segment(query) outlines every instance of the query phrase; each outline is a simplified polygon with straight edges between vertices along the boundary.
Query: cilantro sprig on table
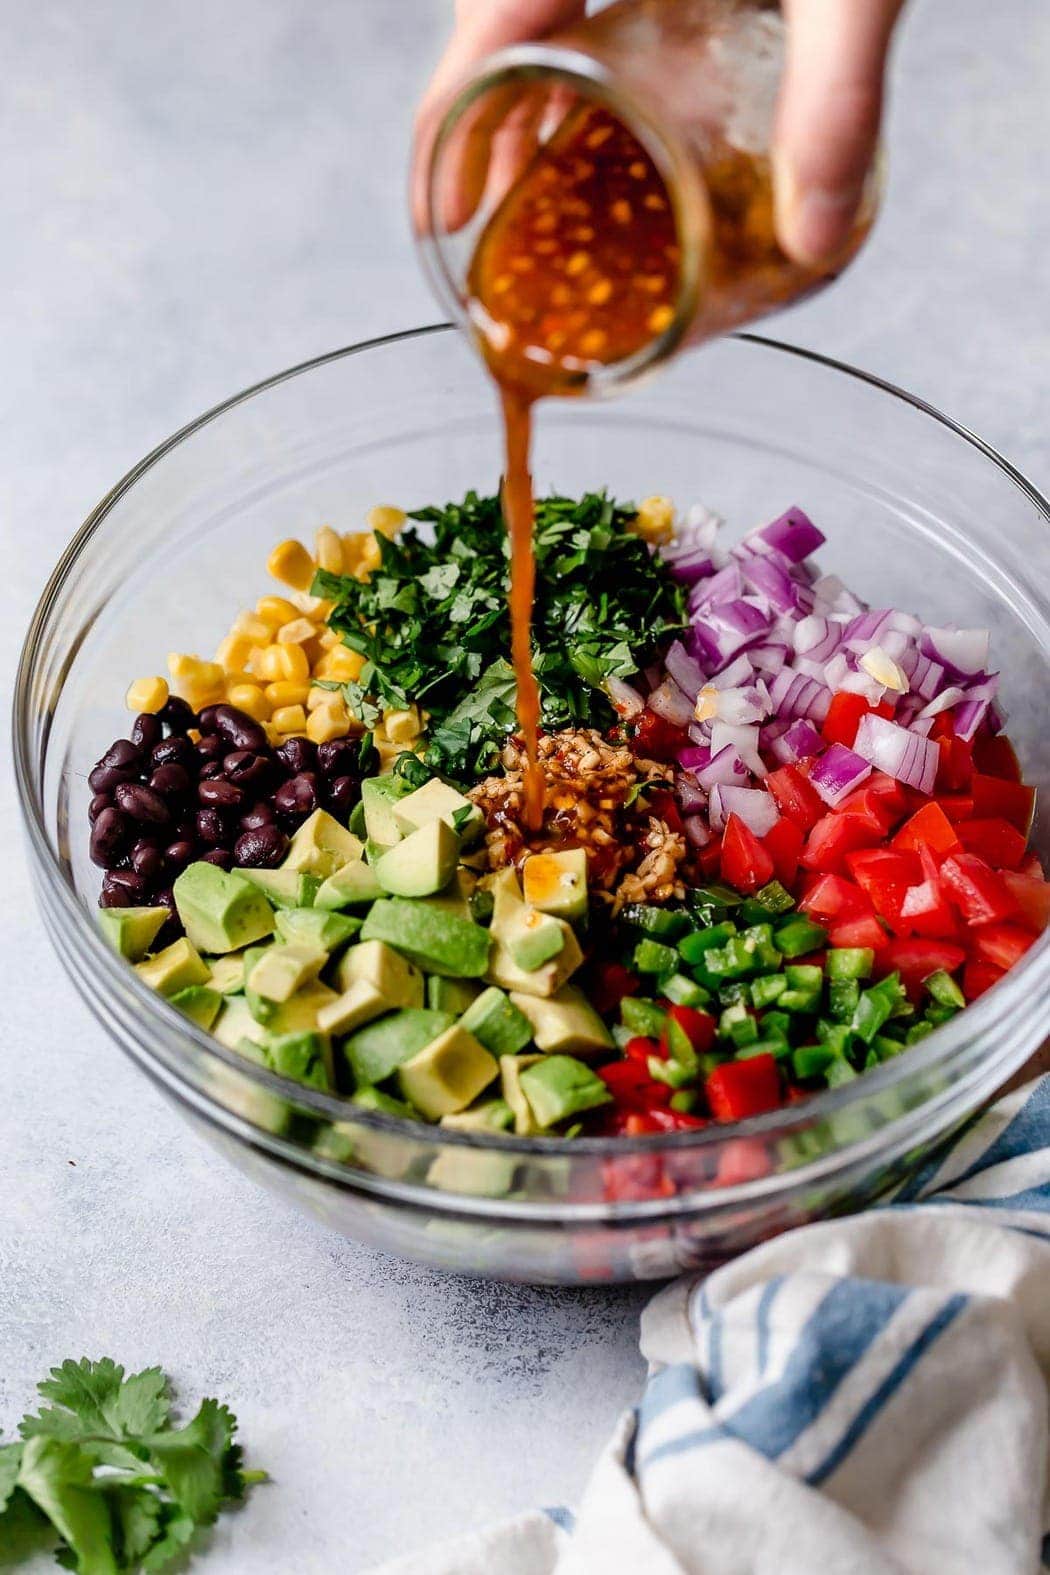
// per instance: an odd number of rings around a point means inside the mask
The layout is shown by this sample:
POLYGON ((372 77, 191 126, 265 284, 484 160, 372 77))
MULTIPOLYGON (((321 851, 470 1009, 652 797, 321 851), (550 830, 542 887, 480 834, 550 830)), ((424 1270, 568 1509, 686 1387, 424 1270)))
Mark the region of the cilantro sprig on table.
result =
POLYGON ((57 1563, 82 1575, 111 1575, 132 1570, 156 1571, 184 1552, 197 1529, 214 1521, 220 1510, 266 1474, 241 1470, 241 1450, 234 1442, 236 1418, 214 1399, 204 1399, 192 1419, 178 1427, 172 1419, 169 1381, 158 1367, 125 1377, 124 1369, 107 1358, 97 1362, 66 1360, 37 1389, 50 1403, 20 1423, 20 1441, 0 1445, 0 1544, 5 1566, 57 1543, 57 1563))
MULTIPOLYGON (((329 622, 367 661, 358 681, 347 688, 348 704, 369 724, 382 707, 422 706, 431 716, 426 767, 454 780, 469 781, 495 766, 502 740, 514 727, 515 681, 509 664, 508 555, 499 499, 470 492, 461 503, 417 509, 410 518, 434 528, 432 542, 410 527, 394 542, 378 536, 382 561, 366 583, 319 571, 312 590, 336 603, 329 622)), ((628 529, 636 511, 596 492, 576 500, 558 496, 537 499, 535 517, 536 587, 533 627, 534 663, 541 691, 543 727, 551 730, 573 725, 608 727, 616 718, 602 687, 609 677, 631 678, 684 621, 683 592, 661 559, 628 529)))

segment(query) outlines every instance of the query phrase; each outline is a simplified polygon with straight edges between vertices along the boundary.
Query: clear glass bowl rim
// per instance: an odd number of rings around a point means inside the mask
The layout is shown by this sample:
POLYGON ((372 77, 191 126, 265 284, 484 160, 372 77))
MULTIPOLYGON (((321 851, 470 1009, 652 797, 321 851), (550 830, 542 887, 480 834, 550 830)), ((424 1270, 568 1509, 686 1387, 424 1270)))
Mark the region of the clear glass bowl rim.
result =
MULTIPOLYGON (((141 460, 102 499, 70 541, 45 586, 31 620, 18 666, 13 706, 13 760, 18 798, 31 852, 58 910, 90 957, 99 982, 91 1008, 100 1021, 107 987, 126 989, 130 982, 145 1020, 156 1019, 206 1057, 234 1069, 238 1075, 324 1121, 346 1121, 441 1148, 459 1147, 527 1157, 588 1156, 597 1159, 703 1150, 735 1138, 777 1137, 804 1122, 846 1110, 866 1095, 891 1090, 917 1072, 948 1071, 974 1041, 985 1036, 1034 990, 1050 995, 1050 932, 1044 935, 993 989, 898 1059, 863 1074, 857 1082, 731 1125, 712 1124, 699 1131, 636 1137, 531 1138, 458 1132, 360 1109, 344 1099, 307 1088, 244 1059, 195 1026, 143 984, 103 940, 65 875, 48 837, 43 800, 34 782, 32 672, 54 602, 116 503, 173 449, 233 408, 286 381, 353 355, 456 330, 456 324, 439 322, 362 341, 291 366, 231 396, 175 432, 141 460)), ((860 382, 907 405, 977 450, 1012 481, 1050 526, 1050 503, 1028 478, 985 441, 922 399, 875 375, 809 349, 753 333, 738 333, 727 337, 807 362, 860 382)), ((190 1077, 183 1077, 140 1043, 145 1059, 162 1061, 161 1085, 182 1081, 195 1090, 191 1103, 205 1102, 238 1126, 242 1120, 190 1077)), ((754 1184, 745 1182, 719 1188, 720 1205, 752 1195, 754 1184)), ((865 1139, 836 1149, 838 1162, 868 1146, 865 1139)), ((1005 1073, 1012 1069, 1009 1043, 1000 1050, 1005 1073)), ((989 1059, 996 1054, 994 1040, 989 1039, 989 1059)), ((801 1180, 809 1167, 794 1173, 801 1180)))

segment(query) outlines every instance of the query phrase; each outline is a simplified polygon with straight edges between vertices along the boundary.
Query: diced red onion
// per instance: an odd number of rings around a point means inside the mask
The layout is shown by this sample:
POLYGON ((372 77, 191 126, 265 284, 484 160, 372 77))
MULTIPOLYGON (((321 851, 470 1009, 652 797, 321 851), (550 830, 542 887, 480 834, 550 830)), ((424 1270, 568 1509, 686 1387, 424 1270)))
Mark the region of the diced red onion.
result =
POLYGON ((695 613, 728 601, 732 601, 743 595, 744 585, 739 565, 734 562, 727 565, 712 576, 695 587, 688 598, 689 612, 695 613))
POLYGON ((770 714, 771 706, 768 694, 753 685, 747 688, 732 688, 719 690, 717 701, 717 718, 734 726, 748 725, 762 721, 770 714))
POLYGON ((697 814, 705 809, 707 804, 707 795, 700 787, 694 774, 686 771, 680 771, 675 777, 675 790, 678 803, 683 815, 697 814))
POLYGON ((739 687, 752 679, 752 665, 750 649, 746 654, 741 654, 735 657, 726 665, 712 675, 708 681, 712 687, 719 690, 739 687))
MULTIPOLYGON (((924 737, 929 737, 934 724, 934 718, 920 717, 911 719, 907 724, 909 731, 916 733, 924 737)), ((899 721, 904 719, 897 718, 899 721)))
POLYGON ((939 753, 937 745, 929 740, 869 711, 861 720, 854 744, 854 751, 878 769, 924 793, 931 793, 935 784, 939 753))
POLYGON ((892 614, 892 609, 870 609, 854 617, 845 627, 844 636, 847 641, 861 641, 870 644, 876 642, 887 625, 892 614))
POLYGON ((920 662, 926 666, 916 668, 915 673, 909 680, 915 692, 927 701, 933 699, 940 690, 946 676, 945 669, 941 664, 926 656, 920 654, 920 662))
POLYGON ((878 705, 884 698, 888 698, 886 688, 862 669, 847 674, 837 687, 842 691, 859 694, 872 705, 878 705))
POLYGON ((639 692, 620 678, 610 677, 607 681, 607 690, 611 703, 619 716, 625 718, 637 716, 645 708, 645 700, 639 692))
POLYGON ((715 571, 715 564, 711 555, 705 548, 698 548, 680 553, 673 557, 665 553, 665 558, 675 578, 685 584, 693 586, 713 575, 715 571))
POLYGON ((941 713, 954 707, 967 697, 966 692, 961 686, 950 686, 942 691, 922 709, 919 715, 924 718, 932 718, 941 713))
POLYGON ((767 769, 761 757, 759 749, 759 730, 757 726, 735 726, 717 719, 712 722, 711 735, 712 752, 716 753, 727 744, 733 746, 747 766, 756 776, 765 777, 767 769))
POLYGON ((774 677, 769 691, 778 715, 790 717, 802 717, 820 724, 826 716, 832 698, 831 691, 820 681, 785 669, 774 677))
POLYGON ((827 662, 841 643, 841 628, 825 617, 815 614, 811 614, 800 619, 795 625, 793 633, 793 645, 796 653, 818 662, 827 662))
POLYGON ((814 583, 813 588, 817 603, 823 609, 853 617, 865 611, 863 605, 837 575, 829 574, 818 578, 814 583))
POLYGON ((680 749, 677 756, 677 764, 687 772, 693 772, 707 765, 711 758, 711 751, 709 745, 692 745, 680 749))
POLYGON ((893 631, 904 634, 912 641, 917 641, 921 635, 922 625, 919 619, 912 614, 900 609, 892 609, 888 622, 888 628, 893 631))
POLYGON ((716 786, 732 785, 741 786, 746 783, 750 774, 747 766, 735 746, 731 744, 727 744, 712 753, 708 763, 696 771, 697 781, 702 788, 710 793, 716 786))
POLYGON ((899 664, 902 656, 914 647, 909 636, 903 632, 892 628, 887 628, 880 638, 879 645, 884 653, 899 664))
POLYGON ((870 762, 840 743, 832 743, 811 767, 808 779, 821 797, 832 809, 841 802, 871 774, 872 766, 870 762))
POLYGON ((792 722, 781 735, 772 740, 769 746, 771 752, 780 764, 795 764, 800 760, 819 754, 824 747, 825 740, 809 721, 799 719, 792 722))
POLYGON ((825 666, 825 682, 832 691, 837 690, 845 677, 851 670, 846 654, 840 649, 825 666))
POLYGON ((814 604, 813 594, 808 586, 799 582, 793 575, 770 557, 753 556, 744 562, 742 569, 744 579, 750 588, 762 596, 777 613, 804 616, 811 611, 814 604))
POLYGON ((714 548, 720 529, 724 522, 720 516, 700 501, 689 506, 684 517, 684 522, 680 529, 684 529, 689 538, 710 549, 714 548))
POLYGON ((769 524, 749 534, 747 540, 756 540, 782 554, 792 563, 799 563, 821 547, 826 539, 823 534, 800 508, 794 506, 769 524))
POLYGON ((954 715, 954 724, 956 735, 965 741, 970 742, 988 715, 991 702, 987 699, 974 699, 968 698, 957 706, 954 715))
POLYGON ((694 705, 700 690, 706 681, 703 669, 697 660, 691 656, 682 643, 676 639, 669 648, 664 659, 665 669, 694 705))
POLYGON ((687 727, 693 716, 694 702, 686 695, 672 678, 668 677, 648 698, 648 706, 660 717, 678 727, 687 727))
POLYGON ((685 816, 683 821, 687 839, 694 848, 699 849, 706 847, 711 840, 712 833, 709 825, 704 815, 697 814, 685 816))
POLYGON ((790 647, 774 640, 747 647, 744 657, 756 671, 768 674, 777 672, 789 661, 791 654, 790 647))
POLYGON ((712 791, 708 814, 714 831, 722 831, 730 813, 737 815, 757 837, 762 837, 768 833, 780 818, 775 802, 765 790, 728 786, 718 786, 712 791))
POLYGON ((972 676, 982 672, 987 663, 990 639, 988 629, 959 629, 943 627, 928 627, 923 630, 920 642, 921 651, 939 662, 953 675, 972 676))

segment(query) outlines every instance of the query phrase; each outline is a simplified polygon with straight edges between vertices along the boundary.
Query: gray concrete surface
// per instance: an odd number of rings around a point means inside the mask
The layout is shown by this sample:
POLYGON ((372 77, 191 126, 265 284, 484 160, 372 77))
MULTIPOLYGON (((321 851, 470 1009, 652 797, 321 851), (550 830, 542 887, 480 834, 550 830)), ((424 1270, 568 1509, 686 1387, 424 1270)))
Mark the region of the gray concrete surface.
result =
MULTIPOLYGON (((13 796, 5 779, 0 827, 4 1090, 0 1099, 0 1426, 10 1431, 48 1365, 69 1355, 108 1353, 130 1365, 163 1362, 187 1399, 218 1392, 239 1411, 251 1461, 267 1465, 274 1481, 215 1533, 205 1568, 220 1572, 346 1572, 525 1505, 573 1499, 614 1416, 638 1391, 636 1324, 644 1293, 562 1293, 449 1281, 345 1243, 288 1214, 201 1148, 81 1007, 44 938, 21 856, 13 796)), ((42 0, 30 9, 0 4, 0 518, 5 586, 0 675, 8 692, 23 628, 60 547, 108 485, 167 433, 241 385, 328 348, 435 316, 410 248, 402 195, 411 107, 446 24, 446 0, 192 0, 162 8, 115 0, 42 0)), ((891 182, 885 216, 865 257, 834 291, 776 324, 772 331, 861 364, 921 393, 988 438, 1045 485, 1050 479, 1046 418, 1050 357, 1050 216, 1045 181, 1050 15, 1041 0, 918 0, 901 38, 889 132, 891 182)))

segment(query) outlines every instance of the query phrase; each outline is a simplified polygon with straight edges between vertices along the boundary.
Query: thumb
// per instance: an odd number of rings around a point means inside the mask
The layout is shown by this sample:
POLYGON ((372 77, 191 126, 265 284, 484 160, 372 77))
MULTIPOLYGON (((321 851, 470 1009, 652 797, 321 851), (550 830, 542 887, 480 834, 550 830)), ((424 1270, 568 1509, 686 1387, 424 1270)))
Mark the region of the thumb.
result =
POLYGON ((882 111, 884 73, 890 38, 904 0, 783 0, 787 24, 787 53, 773 148, 776 228, 781 246, 797 261, 812 265, 831 261, 847 240, 861 202, 876 147, 882 111))

